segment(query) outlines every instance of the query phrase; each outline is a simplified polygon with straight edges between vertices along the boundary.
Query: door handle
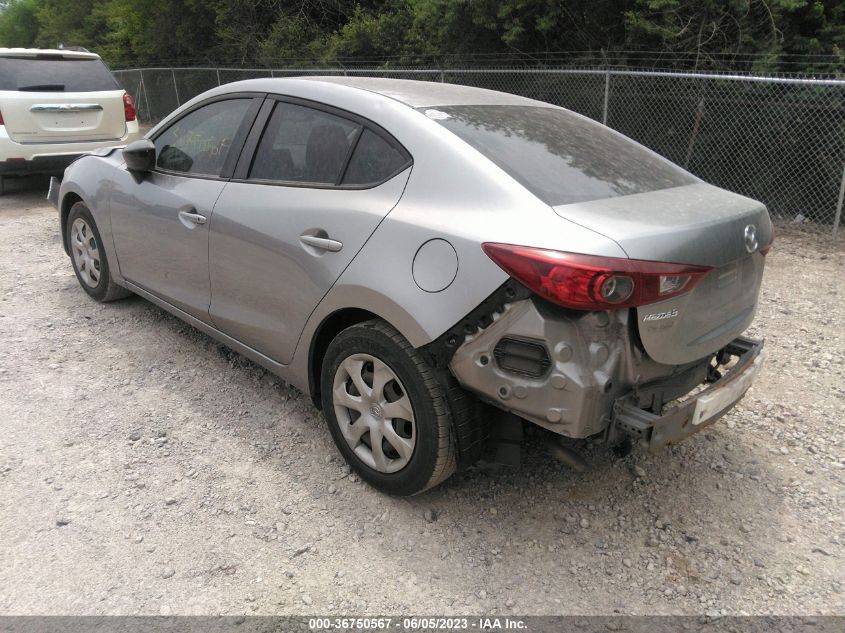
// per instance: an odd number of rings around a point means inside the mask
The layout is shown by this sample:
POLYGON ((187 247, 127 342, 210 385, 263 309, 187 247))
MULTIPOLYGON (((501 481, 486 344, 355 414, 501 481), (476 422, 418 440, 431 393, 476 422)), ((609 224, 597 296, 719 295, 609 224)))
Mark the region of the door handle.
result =
POLYGON ((190 223, 198 225, 206 224, 207 220, 206 216, 199 214, 194 210, 189 211, 178 211, 178 217, 185 223, 190 223))
POLYGON ((303 235, 299 237, 303 243, 318 249, 325 250, 331 252, 339 252, 342 248, 343 244, 339 241, 325 237, 320 237, 312 235, 303 235))

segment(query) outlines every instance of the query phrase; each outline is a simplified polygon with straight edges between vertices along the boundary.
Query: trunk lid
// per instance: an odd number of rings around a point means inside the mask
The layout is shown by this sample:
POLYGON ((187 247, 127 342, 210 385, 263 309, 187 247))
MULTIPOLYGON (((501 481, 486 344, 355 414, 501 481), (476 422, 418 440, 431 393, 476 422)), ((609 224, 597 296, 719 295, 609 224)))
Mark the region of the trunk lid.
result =
POLYGON ((608 199, 553 207, 558 215, 602 234, 617 242, 630 258, 647 260, 711 266, 713 270, 690 291, 665 301, 636 308, 638 332, 646 352, 656 361, 668 364, 681 364, 700 359, 720 349, 745 330, 753 320, 763 273, 764 257, 758 250, 771 242, 772 226, 765 206, 758 202, 703 183, 691 185, 608 199), (751 226, 756 235, 756 244, 746 238, 746 229, 751 226))

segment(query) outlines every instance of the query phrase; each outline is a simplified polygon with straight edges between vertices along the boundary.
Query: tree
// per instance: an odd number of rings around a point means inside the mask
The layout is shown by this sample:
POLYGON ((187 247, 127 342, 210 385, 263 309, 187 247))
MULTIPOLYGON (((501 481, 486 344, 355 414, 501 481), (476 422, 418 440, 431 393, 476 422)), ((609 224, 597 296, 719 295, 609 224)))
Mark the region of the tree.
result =
POLYGON ((300 62, 440 63, 453 57, 476 62, 493 58, 500 62, 538 63, 549 60, 591 64, 613 63, 704 70, 816 71, 840 68, 845 60, 845 0, 73 0, 0 0, 0 46, 83 46, 100 53, 112 66, 177 65, 276 65, 300 62))
POLYGON ((28 47, 33 45, 38 34, 39 26, 37 15, 38 9, 38 0, 17 0, 0 4, 0 45, 10 47, 28 47))

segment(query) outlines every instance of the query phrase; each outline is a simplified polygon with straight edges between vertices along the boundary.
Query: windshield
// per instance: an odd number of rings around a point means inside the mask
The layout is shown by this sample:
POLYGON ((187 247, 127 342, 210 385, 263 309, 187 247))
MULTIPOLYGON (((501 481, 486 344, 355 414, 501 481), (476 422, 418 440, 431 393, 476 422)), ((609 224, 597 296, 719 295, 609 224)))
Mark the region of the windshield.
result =
POLYGON ((543 201, 553 206, 621 196, 681 186, 698 182, 694 177, 675 165, 620 134, 591 120, 562 109, 531 106, 470 105, 421 108, 422 112, 455 134, 495 163, 543 201))
POLYGON ((83 92, 116 90, 120 88, 115 79, 99 58, 66 58, 56 55, 31 58, 0 57, 0 90, 18 91, 65 92, 83 92))

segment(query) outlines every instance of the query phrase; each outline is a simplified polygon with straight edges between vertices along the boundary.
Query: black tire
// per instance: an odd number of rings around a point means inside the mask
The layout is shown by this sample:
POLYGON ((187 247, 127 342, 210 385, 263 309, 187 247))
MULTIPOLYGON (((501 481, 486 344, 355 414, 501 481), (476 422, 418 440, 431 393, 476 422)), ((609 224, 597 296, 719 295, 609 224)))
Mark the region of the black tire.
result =
POLYGON ((131 295, 130 291, 115 283, 110 273, 110 269, 103 243, 95 221, 89 209, 83 202, 79 201, 72 206, 68 215, 66 227, 66 237, 68 250, 73 268, 81 287, 90 296, 99 302, 107 302, 125 298, 131 295), (88 239, 94 240, 99 258, 98 277, 96 285, 92 286, 85 279, 77 264, 77 259, 74 255, 75 248, 72 238, 72 227, 77 219, 82 219, 92 232, 88 239))
POLYGON ((402 335, 386 322, 376 319, 349 327, 341 332, 329 345, 322 364, 321 381, 321 397, 324 414, 336 445, 353 470, 365 481, 376 489, 389 494, 403 496, 415 495, 441 483, 456 471, 456 451, 448 395, 434 371, 402 335), (395 374, 410 400, 416 425, 416 441, 409 461, 402 469, 392 473, 380 472, 360 459, 343 436, 335 410, 333 395, 335 377, 343 361, 356 354, 367 354, 379 359, 395 374))

